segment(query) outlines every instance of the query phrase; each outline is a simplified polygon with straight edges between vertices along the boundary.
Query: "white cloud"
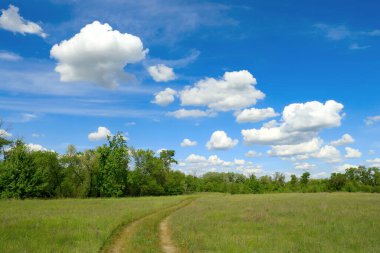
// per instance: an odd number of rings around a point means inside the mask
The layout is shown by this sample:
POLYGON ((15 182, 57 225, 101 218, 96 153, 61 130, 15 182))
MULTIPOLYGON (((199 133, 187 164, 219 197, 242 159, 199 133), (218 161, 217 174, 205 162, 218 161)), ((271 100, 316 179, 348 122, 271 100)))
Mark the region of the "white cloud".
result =
POLYGON ((341 165, 335 168, 334 172, 340 173, 344 173, 347 169, 351 168, 355 168, 359 167, 356 165, 348 164, 345 164, 341 165))
POLYGON ((185 160, 186 162, 193 163, 197 163, 206 162, 206 158, 203 156, 198 155, 194 154, 192 154, 188 156, 185 160))
POLYGON ((28 150, 33 152, 38 151, 49 151, 48 149, 39 144, 38 144, 28 143, 30 144, 26 144, 26 146, 28 150))
POLYGON ((103 140, 107 139, 107 136, 112 136, 112 134, 109 129, 105 128, 107 127, 100 126, 96 132, 93 132, 88 135, 88 139, 92 141, 96 141, 103 140))
POLYGON ((225 73, 222 79, 207 78, 199 81, 192 86, 189 86, 180 92, 181 105, 186 106, 206 106, 211 109, 218 111, 225 111, 236 110, 256 104, 257 100, 265 98, 265 94, 255 88, 256 80, 249 71, 243 70, 242 71, 226 72, 225 73))
POLYGON ((155 98, 152 102, 161 106, 166 106, 173 102, 175 100, 175 96, 177 93, 176 91, 170 88, 166 88, 166 89, 155 94, 155 98))
POLYGON ((318 172, 320 173, 316 173, 312 175, 311 174, 311 178, 316 179, 326 178, 328 177, 328 173, 324 172, 318 172))
POLYGON ((305 170, 309 170, 315 168, 316 166, 315 164, 307 163, 295 163, 295 169, 305 170))
POLYGON ((374 116, 368 117, 366 118, 365 122, 367 125, 371 125, 379 121, 380 121, 380 115, 376 116, 374 116))
POLYGON ((353 143, 355 142, 354 138, 350 135, 348 134, 344 134, 339 140, 333 141, 332 140, 331 145, 336 146, 341 146, 353 143))
POLYGON ((268 151, 268 154, 272 156, 292 156, 311 153, 318 151, 321 146, 322 142, 321 140, 317 138, 313 138, 313 139, 307 142, 297 144, 293 145, 274 145, 270 151, 268 151))
POLYGON ((126 33, 121 33, 117 30, 113 30, 111 26, 107 24, 102 24, 95 20, 93 23, 87 25, 77 34, 71 38, 53 46, 50 53, 51 57, 57 59, 58 63, 55 69, 56 72, 60 73, 60 80, 63 82, 72 82, 89 81, 107 87, 114 87, 118 86, 118 80, 127 79, 127 75, 124 71, 124 67, 128 64, 137 62, 143 60, 148 50, 143 50, 143 44, 139 37, 126 33))
POLYGON ((358 43, 354 43, 350 45, 349 48, 351 50, 361 50, 369 48, 371 46, 365 45, 359 45, 358 43))
POLYGON ((259 153, 253 150, 249 150, 245 155, 247 157, 256 157, 261 156, 261 153, 259 153))
POLYGON ((147 69, 152 78, 157 82, 167 82, 175 79, 176 77, 175 72, 174 74, 173 68, 167 67, 167 66, 163 64, 159 64, 157 65, 148 67, 148 69, 147 69))
POLYGON ((354 149, 349 147, 346 147, 345 150, 346 152, 345 157, 348 158, 359 158, 363 155, 362 154, 358 149, 354 149))
POLYGON ((214 112, 210 111, 204 111, 196 109, 192 110, 182 109, 177 110, 172 112, 170 112, 166 115, 172 116, 179 119, 186 118, 190 118, 207 117, 214 117, 216 114, 214 112))
POLYGON ((343 108, 343 105, 333 100, 329 100, 324 104, 317 101, 313 101, 305 103, 297 103, 291 104, 285 107, 283 113, 283 119, 286 125, 285 126, 288 130, 297 131, 310 131, 319 130, 325 128, 337 127, 341 125, 342 116, 340 113, 343 108))
POLYGON ((270 108, 260 109, 252 108, 248 109, 244 109, 243 111, 238 112, 235 114, 236 118, 237 123, 253 122, 257 122, 262 121, 266 119, 278 116, 278 113, 275 112, 274 109, 269 107, 270 108))
POLYGON ((11 5, 10 4, 7 10, 3 9, 1 10, 2 14, 0 17, 0 28, 16 33, 20 33, 24 35, 27 34, 34 34, 38 35, 43 38, 47 37, 47 34, 44 33, 42 28, 36 23, 26 20, 22 17, 20 16, 18 7, 11 5))
POLYGON ((313 154, 312 153, 312 157, 322 159, 328 162, 329 163, 336 163, 341 161, 341 155, 339 151, 334 146, 326 145, 325 145, 317 152, 313 154))
POLYGON ((197 142, 195 141, 190 141, 192 140, 185 138, 187 139, 184 139, 180 145, 182 146, 180 147, 187 147, 196 146, 197 144, 197 142))
POLYGON ((0 129, 0 137, 12 137, 12 134, 3 129, 0 129))
POLYGON ((223 131, 215 131, 211 136, 211 137, 208 143, 207 141, 206 147, 210 150, 216 149, 217 150, 224 150, 229 149, 237 145, 238 144, 238 140, 236 139, 234 140, 227 136, 227 134, 223 131))
POLYGON ((0 51, 0 60, 8 61, 12 61, 13 62, 18 61, 22 59, 22 57, 14 53, 5 51, 0 51))
POLYGON ((372 155, 376 153, 374 149, 373 151, 372 149, 367 152, 371 155, 372 155))
POLYGON ((240 165, 241 166, 245 164, 245 160, 241 159, 234 159, 234 164, 236 165, 240 165))
POLYGON ((341 25, 337 26, 333 26, 324 24, 316 24, 315 27, 319 29, 323 32, 324 32, 326 38, 330 40, 341 40, 351 36, 352 34, 350 30, 345 26, 341 25))
POLYGON ((262 127, 267 128, 272 128, 280 125, 280 123, 275 120, 273 120, 263 123, 262 127))
POLYGON ((380 158, 376 158, 374 159, 370 159, 365 161, 371 165, 369 166, 376 167, 380 167, 380 158))
POLYGON ((317 136, 321 129, 340 126, 342 117, 341 112, 343 105, 332 100, 328 100, 325 104, 315 101, 304 103, 299 103, 291 104, 285 107, 282 114, 282 122, 280 126, 275 126, 276 121, 269 125, 264 126, 259 129, 243 129, 241 132, 243 136, 245 143, 250 144, 274 145, 287 144, 295 144, 307 141, 317 136))

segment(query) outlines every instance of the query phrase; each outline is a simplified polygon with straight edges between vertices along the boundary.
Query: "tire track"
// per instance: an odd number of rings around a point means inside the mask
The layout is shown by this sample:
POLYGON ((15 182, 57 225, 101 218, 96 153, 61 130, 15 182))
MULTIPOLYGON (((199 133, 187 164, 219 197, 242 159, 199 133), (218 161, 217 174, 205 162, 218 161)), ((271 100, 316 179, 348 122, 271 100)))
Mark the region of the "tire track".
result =
POLYGON ((193 201, 193 197, 182 201, 177 204, 163 209, 147 215, 143 217, 129 223, 121 229, 119 233, 114 236, 111 243, 106 249, 101 251, 107 253, 120 253, 127 252, 126 250, 134 235, 141 225, 147 220, 155 217, 156 216, 160 217, 163 213, 165 218, 163 220, 160 224, 160 241, 162 246, 162 250, 166 253, 175 253, 179 252, 172 242, 168 220, 169 215, 175 211, 188 205, 193 201))

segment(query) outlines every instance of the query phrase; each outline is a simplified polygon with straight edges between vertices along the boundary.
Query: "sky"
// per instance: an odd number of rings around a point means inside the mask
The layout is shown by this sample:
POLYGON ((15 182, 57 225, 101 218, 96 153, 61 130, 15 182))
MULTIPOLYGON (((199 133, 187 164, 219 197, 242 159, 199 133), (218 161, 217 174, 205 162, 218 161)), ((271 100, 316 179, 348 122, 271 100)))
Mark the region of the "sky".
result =
POLYGON ((351 166, 380 166, 380 70, 380 21, 378 17, 380 2, 371 0, 319 1, 259 1, 111 0, 2 0, 0 5, 0 118, 4 122, 0 129, 0 135, 14 139, 22 138, 31 150, 52 150, 63 154, 69 144, 74 144, 80 152, 106 143, 106 136, 121 132, 127 139, 128 146, 153 150, 174 149, 179 163, 173 168, 196 176, 209 171, 234 172, 259 176, 280 172, 288 176, 309 171, 314 178, 322 178, 351 166))

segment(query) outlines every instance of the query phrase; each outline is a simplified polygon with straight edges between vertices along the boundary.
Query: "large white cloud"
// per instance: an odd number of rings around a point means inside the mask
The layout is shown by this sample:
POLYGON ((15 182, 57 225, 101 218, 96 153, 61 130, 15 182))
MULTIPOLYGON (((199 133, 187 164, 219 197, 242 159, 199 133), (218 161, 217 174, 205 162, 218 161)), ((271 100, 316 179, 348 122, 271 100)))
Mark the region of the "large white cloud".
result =
POLYGON ((138 62, 145 58, 147 51, 143 49, 143 44, 139 37, 126 33, 121 33, 117 30, 113 30, 109 24, 102 24, 95 20, 94 22, 83 27, 80 32, 71 38, 53 46, 50 53, 51 57, 57 59, 58 63, 55 69, 60 75, 61 82, 77 82, 81 81, 88 82, 92 82, 107 87, 116 87, 119 80, 126 79, 126 74, 123 69, 127 64, 138 62))
POLYGON ((236 139, 233 140, 232 138, 228 137, 228 135, 223 131, 215 131, 211 136, 211 137, 208 143, 207 141, 206 147, 210 150, 216 149, 217 150, 224 150, 229 149, 237 145, 238 144, 238 140, 236 139))
POLYGON ((350 135, 348 134, 344 134, 341 138, 335 141, 333 141, 332 140, 331 145, 336 146, 341 146, 353 143, 355 142, 354 138, 350 135))
POLYGON ((196 146, 197 144, 197 142, 195 141, 193 141, 187 138, 185 138, 180 145, 182 146, 180 147, 187 147, 196 146))
POLYGON ((317 136, 321 129, 340 126, 342 117, 341 110, 343 109, 343 105, 332 100, 330 100, 323 104, 317 101, 308 102, 303 104, 301 103, 291 104, 285 107, 282 114, 282 123, 278 126, 273 125, 265 126, 259 129, 243 129, 241 132, 243 136, 245 143, 250 144, 275 145, 295 144, 307 141, 317 136))
POLYGON ((13 32, 18 33, 20 33, 24 35, 27 34, 35 34, 39 36, 44 38, 47 36, 46 33, 44 33, 42 28, 36 23, 26 20, 19 14, 19 8, 15 6, 11 5, 10 4, 7 10, 1 9, 2 14, 0 17, 0 28, 13 32))
POLYGON ((108 136, 112 136, 112 135, 111 131, 107 128, 102 126, 100 126, 96 132, 93 132, 88 135, 88 139, 92 141, 104 140, 107 139, 108 136))
POLYGON ((305 103, 297 103, 291 104, 285 107, 283 113, 283 119, 286 125, 287 130, 296 131, 308 131, 319 130, 325 128, 337 127, 341 125, 342 114, 340 113, 343 108, 343 105, 333 100, 329 100, 324 104, 317 101, 313 101, 305 103))
POLYGON ((166 88, 166 89, 155 94, 155 98, 153 102, 161 106, 166 106, 173 102, 175 100, 175 96, 177 93, 176 91, 170 88, 166 88))
POLYGON ((246 109, 235 114, 236 118, 237 123, 253 122, 257 122, 262 121, 266 119, 274 117, 279 115, 273 110, 275 109, 268 107, 270 108, 258 109, 254 108, 246 109))
POLYGON ((362 154, 358 149, 354 149, 349 147, 346 147, 345 150, 346 152, 345 157, 348 158, 359 158, 363 155, 362 154))
POLYGON ((302 154, 306 154, 315 152, 319 150, 322 144, 321 140, 317 138, 313 138, 313 139, 307 142, 297 144, 293 145, 274 145, 270 151, 268 151, 268 154, 272 156, 293 156, 302 154))
POLYGON ((218 111, 225 111, 236 110, 256 104, 257 100, 265 98, 265 94, 255 88, 256 80, 249 71, 243 70, 241 71, 227 72, 226 71, 222 79, 207 78, 199 81, 192 86, 189 86, 180 92, 181 105, 186 106, 206 106, 211 109, 218 111))
POLYGON ((147 68, 148 71, 152 78, 157 82, 167 82, 175 79, 176 77, 175 72, 174 74, 173 68, 171 68, 163 64, 159 64, 157 65, 151 66, 147 68))
POLYGON ((205 111, 196 109, 190 110, 184 109, 180 109, 172 112, 169 112, 167 115, 180 119, 185 118, 191 118, 208 117, 212 117, 216 115, 214 112, 210 111, 205 111))

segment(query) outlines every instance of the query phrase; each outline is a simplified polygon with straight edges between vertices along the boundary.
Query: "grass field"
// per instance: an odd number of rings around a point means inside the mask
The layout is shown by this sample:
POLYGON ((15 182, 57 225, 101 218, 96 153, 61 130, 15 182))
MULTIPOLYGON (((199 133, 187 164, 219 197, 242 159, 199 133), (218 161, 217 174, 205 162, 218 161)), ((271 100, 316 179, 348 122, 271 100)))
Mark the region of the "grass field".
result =
POLYGON ((348 193, 330 193, 300 194, 289 194, 240 195, 204 194, 190 196, 130 198, 114 199, 18 200, 0 200, 0 252, 153 252, 165 252, 160 245, 160 225, 167 216, 172 241, 177 247, 177 252, 338 252, 380 252, 380 194, 348 193), (111 249, 118 242, 123 250, 111 249), (122 237, 123 229, 128 229, 128 237, 122 237))
POLYGON ((205 196, 196 200, 193 204, 174 213, 171 217, 171 226, 173 231, 174 239, 185 252, 306 252, 343 253, 356 252, 370 253, 380 252, 380 194, 346 193, 332 193, 300 194, 289 194, 239 195, 217 195, 205 196))
POLYGON ((0 201, 0 252, 98 252, 111 234, 119 225, 128 223, 138 218, 166 207, 177 204, 187 197, 182 196, 174 197, 153 197, 110 199, 75 199, 53 200, 13 200, 9 201, 3 200, 0 201))

